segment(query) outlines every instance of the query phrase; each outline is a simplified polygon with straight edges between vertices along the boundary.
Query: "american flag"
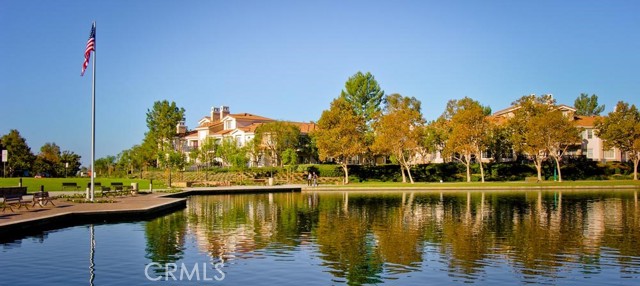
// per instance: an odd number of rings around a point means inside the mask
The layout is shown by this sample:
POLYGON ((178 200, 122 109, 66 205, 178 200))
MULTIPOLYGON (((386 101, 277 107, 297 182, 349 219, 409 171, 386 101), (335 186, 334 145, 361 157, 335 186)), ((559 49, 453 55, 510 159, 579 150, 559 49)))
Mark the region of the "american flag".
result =
POLYGON ((95 38, 96 30, 95 23, 93 23, 92 26, 89 38, 87 42, 86 48, 85 51, 85 57, 84 62, 82 68, 81 75, 82 77, 88 65, 90 57, 92 51, 95 51, 95 38))

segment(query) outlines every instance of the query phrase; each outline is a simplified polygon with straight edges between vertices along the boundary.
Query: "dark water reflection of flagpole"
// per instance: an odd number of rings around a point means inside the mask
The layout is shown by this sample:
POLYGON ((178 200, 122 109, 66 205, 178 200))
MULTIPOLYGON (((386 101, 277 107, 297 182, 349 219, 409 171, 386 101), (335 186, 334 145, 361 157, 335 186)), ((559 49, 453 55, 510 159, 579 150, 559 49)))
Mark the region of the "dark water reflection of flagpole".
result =
POLYGON ((90 263, 89 272, 90 274, 89 285, 92 286, 94 285, 95 273, 94 274, 95 268, 95 264, 94 260, 95 252, 95 235, 94 226, 92 223, 90 226, 90 263))

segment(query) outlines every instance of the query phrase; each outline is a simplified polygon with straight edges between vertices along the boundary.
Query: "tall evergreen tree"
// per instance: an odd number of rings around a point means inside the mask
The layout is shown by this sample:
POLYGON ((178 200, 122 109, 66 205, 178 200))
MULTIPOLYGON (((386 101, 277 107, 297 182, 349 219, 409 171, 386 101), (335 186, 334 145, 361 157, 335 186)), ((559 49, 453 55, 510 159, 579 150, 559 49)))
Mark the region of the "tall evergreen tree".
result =
POLYGON ((159 159, 160 153, 164 152, 167 147, 172 146, 171 141, 176 134, 176 127, 179 121, 184 120, 185 109, 177 107, 176 103, 164 100, 154 102, 152 109, 148 109, 146 122, 149 130, 145 135, 146 136, 145 140, 153 146, 153 156, 159 159))
POLYGON ((576 114, 584 116, 598 116, 604 110, 605 106, 603 105, 598 105, 598 95, 594 94, 590 96, 586 93, 581 93, 579 97, 574 101, 574 106, 576 109, 576 114))
POLYGON ((381 112, 381 106, 384 95, 384 91, 380 87, 374 76, 369 71, 365 74, 359 71, 348 79, 345 85, 345 89, 341 91, 341 95, 352 108, 357 117, 361 117, 364 123, 364 128, 362 131, 365 137, 365 143, 367 148, 363 154, 367 157, 371 156, 369 149, 373 143, 374 137, 372 126, 376 118, 381 112))

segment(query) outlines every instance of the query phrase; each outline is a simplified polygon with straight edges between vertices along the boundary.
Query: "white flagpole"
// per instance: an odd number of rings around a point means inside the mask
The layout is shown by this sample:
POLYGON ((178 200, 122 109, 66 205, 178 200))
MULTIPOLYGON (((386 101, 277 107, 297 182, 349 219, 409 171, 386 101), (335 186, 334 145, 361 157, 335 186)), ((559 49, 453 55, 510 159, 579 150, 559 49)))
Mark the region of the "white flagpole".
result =
MULTIPOLYGON (((93 71, 92 72, 93 76, 92 81, 92 126, 91 149, 91 178, 90 195, 89 200, 94 202, 94 188, 95 166, 95 103, 96 99, 95 94, 96 70, 96 63, 97 51, 96 46, 97 42, 94 37, 94 43, 93 58, 92 67, 93 71)), ((92 26, 96 27, 96 22, 94 22, 92 26)))

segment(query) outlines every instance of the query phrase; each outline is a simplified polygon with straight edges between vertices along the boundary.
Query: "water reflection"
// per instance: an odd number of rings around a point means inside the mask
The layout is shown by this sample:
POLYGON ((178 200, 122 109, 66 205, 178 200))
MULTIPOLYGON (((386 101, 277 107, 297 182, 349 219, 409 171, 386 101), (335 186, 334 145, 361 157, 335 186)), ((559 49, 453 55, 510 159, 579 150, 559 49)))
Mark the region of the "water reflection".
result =
POLYGON ((553 283, 559 279, 574 277, 587 278, 601 274, 606 269, 619 267, 619 277, 639 278, 640 269, 640 218, 636 191, 556 192, 529 192, 412 192, 378 193, 346 192, 203 196, 190 198, 187 210, 151 221, 146 226, 147 258, 158 263, 174 262, 182 258, 186 233, 193 233, 199 249, 213 258, 221 257, 227 260, 258 258, 265 255, 282 259, 293 259, 293 253, 302 246, 311 246, 327 272, 331 273, 335 281, 351 284, 375 284, 417 273, 425 277, 443 271, 453 281, 471 282, 477 280, 496 279, 490 275, 503 272, 514 277, 516 282, 553 283))

